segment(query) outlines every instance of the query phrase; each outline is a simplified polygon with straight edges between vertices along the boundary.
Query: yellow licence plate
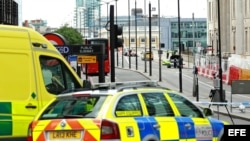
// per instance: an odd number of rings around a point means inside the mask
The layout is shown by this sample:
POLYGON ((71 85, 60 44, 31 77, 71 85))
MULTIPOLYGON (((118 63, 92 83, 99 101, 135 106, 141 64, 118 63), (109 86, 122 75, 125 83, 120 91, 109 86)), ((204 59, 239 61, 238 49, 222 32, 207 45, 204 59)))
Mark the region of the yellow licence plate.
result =
POLYGON ((69 130, 65 131, 50 131, 49 134, 49 138, 50 140, 59 139, 80 139, 81 135, 81 131, 72 131, 69 130))

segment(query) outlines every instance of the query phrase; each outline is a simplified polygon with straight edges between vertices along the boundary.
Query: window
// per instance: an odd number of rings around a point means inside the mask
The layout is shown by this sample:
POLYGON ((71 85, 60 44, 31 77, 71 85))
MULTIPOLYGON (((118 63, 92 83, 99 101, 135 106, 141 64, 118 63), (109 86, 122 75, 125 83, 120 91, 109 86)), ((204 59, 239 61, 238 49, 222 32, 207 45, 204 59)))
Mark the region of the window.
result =
POLYGON ((132 43, 136 42, 135 41, 135 38, 131 38, 130 41, 132 43))
POLYGON ((156 42, 156 38, 153 37, 151 40, 152 43, 155 43, 156 42))
POLYGON ((172 99, 175 104, 181 115, 181 116, 188 117, 203 117, 203 115, 200 109, 193 104, 193 103, 181 96, 176 94, 169 93, 169 95, 172 99))
POLYGON ((145 42, 145 38, 141 38, 140 42, 141 41, 143 44, 145 42))
POLYGON ((132 95, 128 95, 123 97, 118 101, 115 111, 115 115, 119 117, 129 117, 138 116, 142 116, 142 111, 139 100, 136 94, 132 95))
POLYGON ((63 118, 70 118, 74 117, 78 118, 83 117, 96 117, 102 106, 106 98, 106 96, 86 96, 82 97, 75 97, 59 98, 50 105, 43 113, 40 119, 44 119, 63 118))
POLYGON ((174 113, 169 103, 166 98, 165 99, 164 93, 142 93, 142 94, 144 101, 145 101, 149 116, 174 116, 174 113))
POLYGON ((52 57, 42 56, 40 57, 40 61, 41 69, 42 73, 45 87, 46 87, 47 91, 53 94, 59 94, 63 92, 64 91, 73 90, 76 88, 81 88, 80 84, 78 82, 67 67, 66 66, 65 64, 58 59, 52 57))

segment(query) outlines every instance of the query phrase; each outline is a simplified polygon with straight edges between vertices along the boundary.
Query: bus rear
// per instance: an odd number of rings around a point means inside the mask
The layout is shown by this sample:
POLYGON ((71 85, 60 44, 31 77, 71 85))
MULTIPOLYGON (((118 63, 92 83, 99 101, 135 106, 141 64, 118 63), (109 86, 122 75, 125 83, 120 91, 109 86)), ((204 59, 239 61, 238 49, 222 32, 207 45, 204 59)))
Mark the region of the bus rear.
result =
MULTIPOLYGON (((110 51, 109 42, 107 38, 91 38, 89 39, 85 39, 85 44, 104 44, 105 46, 105 52, 104 57, 105 55, 104 66, 105 70, 104 71, 106 76, 110 71, 110 51)), ((99 72, 98 61, 95 63, 82 64, 82 70, 84 74, 93 75, 97 75, 99 72)))

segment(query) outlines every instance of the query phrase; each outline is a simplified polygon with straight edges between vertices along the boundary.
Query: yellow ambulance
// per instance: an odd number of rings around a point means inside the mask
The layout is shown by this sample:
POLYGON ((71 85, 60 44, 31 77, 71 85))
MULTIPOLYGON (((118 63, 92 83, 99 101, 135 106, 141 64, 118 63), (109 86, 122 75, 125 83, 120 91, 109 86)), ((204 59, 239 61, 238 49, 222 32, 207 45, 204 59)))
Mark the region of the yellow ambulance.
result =
POLYGON ((32 29, 23 27, 6 25, 0 25, 0 67, 1 65, 0 74, 0 140, 26 140, 28 125, 41 108, 42 108, 57 95, 62 94, 66 92, 73 91, 78 88, 82 88, 82 84, 81 80, 66 60, 56 48, 44 36, 32 29))

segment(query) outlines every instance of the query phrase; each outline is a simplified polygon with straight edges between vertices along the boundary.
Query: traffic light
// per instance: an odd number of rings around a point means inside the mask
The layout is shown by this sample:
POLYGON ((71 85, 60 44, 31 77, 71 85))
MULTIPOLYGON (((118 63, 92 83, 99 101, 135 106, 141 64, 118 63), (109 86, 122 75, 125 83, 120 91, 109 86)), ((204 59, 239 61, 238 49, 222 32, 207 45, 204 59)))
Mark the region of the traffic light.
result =
POLYGON ((115 48, 122 47, 123 47, 123 42, 124 42, 122 38, 121 38, 117 36, 122 35, 123 31, 123 27, 122 26, 114 25, 115 27, 115 35, 116 39, 115 40, 116 44, 115 48))

